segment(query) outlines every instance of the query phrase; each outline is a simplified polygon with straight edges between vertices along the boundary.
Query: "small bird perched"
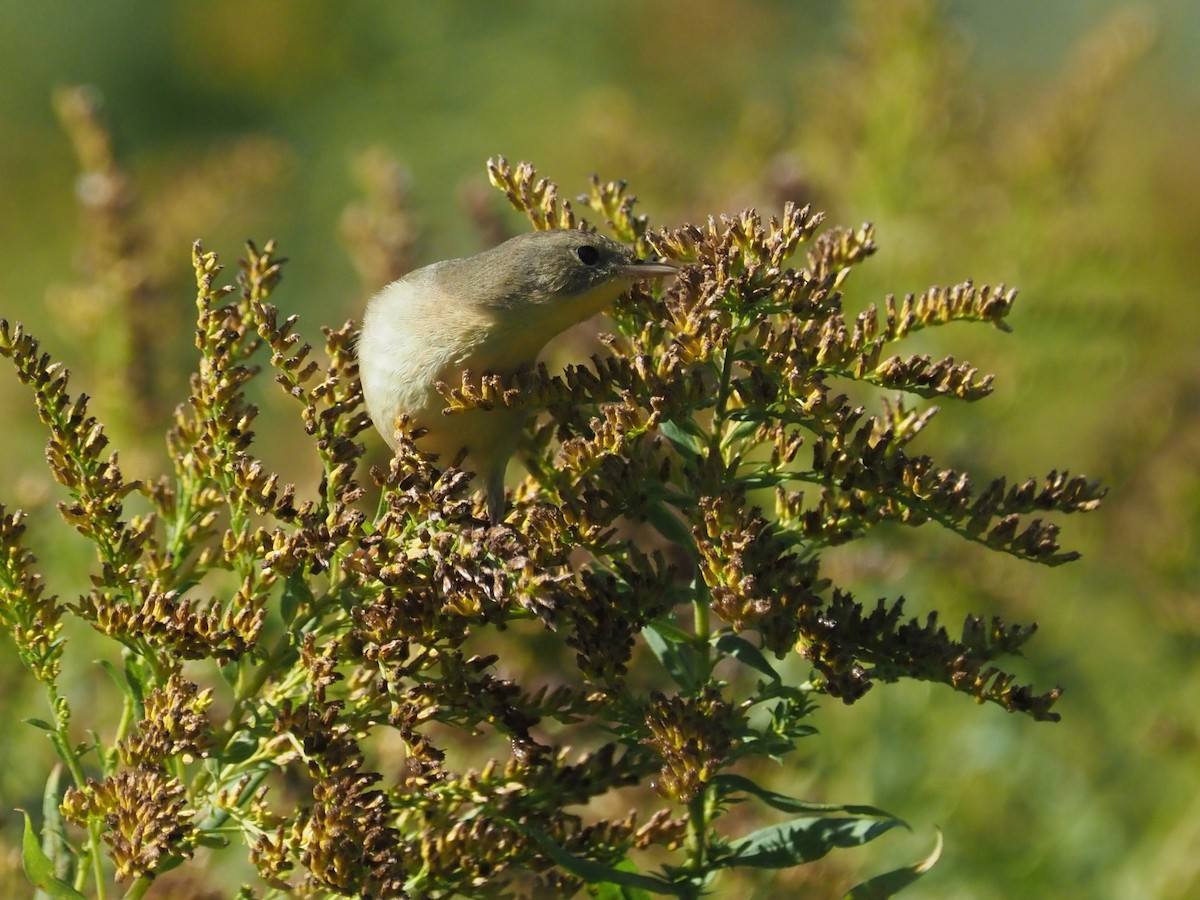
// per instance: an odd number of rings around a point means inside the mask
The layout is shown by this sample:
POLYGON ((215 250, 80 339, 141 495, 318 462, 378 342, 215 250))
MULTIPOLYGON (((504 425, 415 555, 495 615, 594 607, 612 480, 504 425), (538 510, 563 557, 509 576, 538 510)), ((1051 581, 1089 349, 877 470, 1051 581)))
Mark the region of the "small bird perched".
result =
POLYGON ((475 256, 435 263, 414 271, 384 288, 369 301, 357 347, 361 381, 369 415, 391 448, 397 447, 396 419, 407 414, 410 426, 426 429, 417 446, 448 464, 465 448, 465 465, 485 482, 489 517, 496 523, 503 516, 505 467, 516 447, 526 417, 523 410, 474 410, 451 416, 441 414, 446 403, 436 384, 458 384, 464 370, 507 376, 533 362, 547 342, 566 329, 603 310, 636 280, 672 275, 678 270, 674 264, 639 260, 631 248, 603 236, 578 230, 551 230, 522 234, 475 256))

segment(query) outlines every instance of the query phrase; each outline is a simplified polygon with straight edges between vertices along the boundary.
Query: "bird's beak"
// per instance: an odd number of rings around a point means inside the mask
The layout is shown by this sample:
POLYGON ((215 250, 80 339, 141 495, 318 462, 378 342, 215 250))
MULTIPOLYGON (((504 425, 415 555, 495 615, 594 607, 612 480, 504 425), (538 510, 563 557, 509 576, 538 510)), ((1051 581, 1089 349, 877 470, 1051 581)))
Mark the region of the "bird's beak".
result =
POLYGON ((630 278, 639 280, 644 279, 665 277, 675 275, 681 267, 678 263, 664 260, 658 261, 637 260, 633 263, 622 267, 622 274, 630 278))

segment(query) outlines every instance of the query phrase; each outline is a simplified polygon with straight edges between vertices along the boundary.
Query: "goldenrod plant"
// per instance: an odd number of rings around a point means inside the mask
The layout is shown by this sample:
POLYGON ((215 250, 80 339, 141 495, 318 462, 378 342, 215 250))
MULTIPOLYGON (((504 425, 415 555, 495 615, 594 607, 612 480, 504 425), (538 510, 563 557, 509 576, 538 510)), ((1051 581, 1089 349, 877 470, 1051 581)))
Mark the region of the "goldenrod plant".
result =
MULTIPOLYGON (((968 362, 904 351, 910 334, 962 321, 1006 329, 1016 290, 968 282, 875 303, 854 317, 842 310, 856 270, 877 250, 872 228, 823 227, 821 213, 791 203, 766 218, 753 211, 675 228, 652 228, 624 184, 594 180, 576 208, 529 165, 489 160, 488 178, 536 228, 595 228, 683 266, 668 286, 636 287, 616 304, 606 353, 557 374, 544 365, 505 380, 481 371, 445 387, 446 414, 503 406, 533 411, 503 522, 490 523, 470 473, 424 455, 410 432, 388 464, 369 466, 367 448, 378 449, 365 414, 354 353, 355 323, 326 328, 316 349, 278 308, 284 265, 273 242, 248 246, 234 283, 200 242, 191 251, 196 285, 195 371, 166 438, 172 468, 157 478, 128 478, 88 400, 23 325, 0 321, 0 349, 34 397, 65 522, 95 549, 90 589, 62 599, 27 538, 23 511, 0 508, 0 618, 49 712, 28 724, 47 733, 64 767, 48 775, 42 814, 27 817, 23 859, 28 878, 49 897, 138 895, 203 849, 248 860, 241 897, 630 896, 700 897, 736 869, 788 869, 873 840, 905 823, 875 806, 811 801, 767 786, 762 761, 792 767, 832 697, 850 706, 874 688, 906 679, 924 680, 1036 721, 1054 721, 1059 690, 1024 685, 999 662, 1023 651, 1035 628, 980 614, 949 630, 934 613, 912 619, 902 597, 863 600, 824 573, 822 555, 888 524, 938 527, 988 550, 1051 567, 1074 559, 1051 516, 1095 509, 1104 491, 1085 477, 1054 470, 1044 477, 980 482, 912 448, 941 401, 980 401, 993 381, 968 362), (294 487, 256 454, 251 383, 267 376, 293 400, 319 484, 294 487), (120 647, 121 665, 105 664, 122 694, 116 725, 71 702, 60 683, 68 619, 84 623, 120 647)), ((350 232, 392 244, 363 271, 396 276, 411 252, 413 231, 396 208, 347 221, 350 232)), ((887 897, 921 876, 937 852, 851 888, 850 897, 887 897)))

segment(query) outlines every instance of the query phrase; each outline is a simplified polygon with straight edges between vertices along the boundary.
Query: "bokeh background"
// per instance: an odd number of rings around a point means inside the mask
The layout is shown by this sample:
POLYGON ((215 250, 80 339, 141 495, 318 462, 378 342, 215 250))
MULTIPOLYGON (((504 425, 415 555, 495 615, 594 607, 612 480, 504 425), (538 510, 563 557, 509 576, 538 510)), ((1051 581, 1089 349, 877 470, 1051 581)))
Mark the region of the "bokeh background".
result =
MULTIPOLYGON (((875 223, 880 251, 848 285, 848 308, 969 278, 1021 287, 1011 334, 959 325, 922 338, 922 349, 965 357, 998 376, 994 397, 942 411, 919 448, 983 478, 1084 471, 1112 488, 1101 512, 1064 522, 1064 544, 1084 553, 1074 565, 1040 570, 926 529, 886 531, 827 559, 828 570, 865 600, 903 594, 916 614, 937 610, 952 629, 971 611, 1042 626, 1017 669, 1041 688, 1062 684, 1061 724, 1039 724, 925 685, 880 686, 852 708, 827 700, 815 721, 822 731, 781 774, 781 787, 814 799, 877 804, 907 819, 915 830, 838 856, 813 895, 925 854, 937 826, 947 838, 943 861, 910 893, 926 898, 1174 898, 1200 895, 1200 5, 1187 2, 943 4, 925 0, 807 3, 764 0, 507 4, 232 0, 37 4, 0 3, 0 317, 24 321, 95 399, 131 474, 153 476, 166 464, 161 435, 192 367, 189 243, 199 237, 232 267, 244 239, 276 237, 290 261, 276 303, 300 317, 306 338, 356 315, 387 262, 371 267, 362 233, 386 227, 400 255, 415 263, 472 252, 519 224, 486 185, 484 161, 493 154, 532 161, 568 195, 584 190, 590 173, 629 180, 653 224, 671 225, 752 205, 770 213, 787 200, 812 202, 838 224, 875 223), (111 302, 116 237, 133 241, 155 366, 141 373, 149 395, 134 399, 111 302), (86 118, 101 99, 125 182, 116 198, 95 168, 106 156, 86 118)), ((32 541, 54 589, 69 597, 86 583, 87 547, 54 519, 58 493, 41 460, 44 437, 24 388, 0 370, 1 502, 32 510, 32 541)), ((17 806, 37 809, 52 755, 42 734, 17 720, 46 712, 7 643, 0 641, 0 887, 20 896, 17 806)), ((313 474, 287 450, 292 416, 284 398, 264 393, 259 427, 262 456, 302 483, 313 474)), ((78 650, 70 690, 103 706, 113 689, 90 659, 110 650, 78 650)), ((761 886, 760 897, 783 896, 795 888, 761 886)))

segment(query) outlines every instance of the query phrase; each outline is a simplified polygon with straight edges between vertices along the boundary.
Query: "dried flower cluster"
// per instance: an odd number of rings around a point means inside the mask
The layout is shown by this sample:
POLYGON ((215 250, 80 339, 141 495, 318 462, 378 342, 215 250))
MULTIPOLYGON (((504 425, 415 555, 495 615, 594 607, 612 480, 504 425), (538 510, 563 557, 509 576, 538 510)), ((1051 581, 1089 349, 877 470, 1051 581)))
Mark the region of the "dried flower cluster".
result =
MULTIPOLYGON (((742 759, 785 756, 812 729, 807 720, 822 692, 852 703, 878 682, 926 679, 1038 719, 1052 719, 1057 690, 1039 694, 994 665, 1022 648, 1034 629, 970 617, 957 637, 937 624, 904 617, 904 599, 864 606, 821 573, 821 552, 887 522, 938 524, 985 547, 1051 566, 1072 559, 1043 515, 1094 509, 1103 492, 1085 479, 1055 472, 1041 480, 983 485, 907 449, 933 416, 895 400, 871 416, 836 389, 845 380, 921 397, 977 399, 991 391, 991 377, 956 359, 902 354, 892 345, 919 330, 966 319, 1003 327, 1016 292, 967 284, 894 300, 847 321, 840 294, 855 266, 876 250, 870 227, 820 231, 821 216, 792 204, 768 221, 752 212, 673 230, 651 231, 624 185, 595 181, 582 201, 618 237, 687 265, 662 295, 635 290, 617 304, 612 354, 554 377, 543 367, 504 381, 482 372, 446 387, 447 413, 499 405, 543 411, 529 435, 528 476, 515 490, 506 523, 490 525, 466 472, 441 467, 404 438, 390 465, 359 481, 366 419, 352 349, 354 325, 325 330, 324 352, 315 352, 270 302, 283 271, 273 245, 249 246, 236 286, 220 287, 217 257, 195 246, 198 367, 167 439, 175 471, 152 483, 126 480, 85 397, 68 395, 66 374, 21 327, 0 323, 0 350, 31 390, 50 435, 50 468, 67 493, 61 515, 97 548, 93 588, 70 605, 48 596, 23 537, 22 513, 0 513, 0 618, 55 709, 49 729, 74 781, 61 800, 66 820, 83 827, 75 884, 107 847, 118 878, 144 885, 218 836, 243 843, 268 893, 370 897, 496 894, 523 889, 568 895, 586 882, 696 897, 720 867, 787 867, 876 836, 899 822, 876 809, 818 806, 767 791, 733 770, 742 759), (126 648, 126 712, 107 752, 72 741, 70 710, 57 691, 63 616, 76 615, 126 648), (297 409, 321 480, 309 498, 254 454, 255 409, 245 393, 263 359, 297 409), (726 806, 749 797, 800 817, 733 839, 717 827, 726 806), (653 785, 643 812, 613 817, 599 804, 617 789, 653 785), (793 685, 773 660, 798 651, 812 666, 813 678, 793 685), (638 852, 653 846, 672 860, 656 873, 641 872, 638 852), (527 639, 561 661, 539 668, 521 663, 527 639), (184 660, 206 661, 225 678, 202 687, 184 660), (376 740, 388 734, 403 744, 403 760, 384 762, 376 740), (460 763, 470 745, 495 757, 481 766, 460 763), (136 492, 153 511, 130 516, 125 503, 136 492), (739 674, 717 678, 716 665, 730 659, 739 674), (375 488, 381 501, 374 517, 362 505, 375 488)), ((536 227, 586 227, 552 184, 501 159, 489 163, 490 178, 536 227)))
POLYGON ((119 880, 149 876, 165 864, 191 857, 198 835, 192 822, 195 812, 187 807, 187 788, 176 779, 155 768, 134 767, 121 770, 100 782, 90 779, 82 787, 70 787, 63 798, 62 811, 67 820, 80 825, 99 820, 104 822, 104 841, 110 846, 110 855, 119 880))

